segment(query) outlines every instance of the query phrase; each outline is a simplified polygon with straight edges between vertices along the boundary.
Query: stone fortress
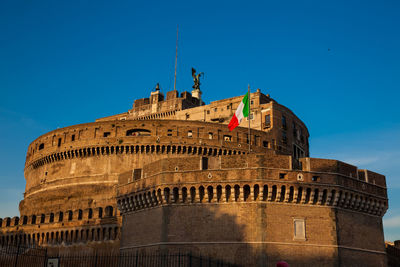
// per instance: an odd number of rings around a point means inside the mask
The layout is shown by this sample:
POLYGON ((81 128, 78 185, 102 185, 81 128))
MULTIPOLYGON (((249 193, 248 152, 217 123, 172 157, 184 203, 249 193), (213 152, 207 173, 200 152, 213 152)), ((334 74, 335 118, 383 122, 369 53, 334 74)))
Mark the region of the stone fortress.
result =
POLYGON ((388 205, 385 177, 368 170, 364 170, 337 160, 309 158, 308 128, 292 111, 259 90, 251 94, 250 136, 246 117, 239 127, 230 132, 227 126, 243 96, 234 97, 205 104, 201 98, 202 93, 198 87, 191 92, 168 91, 165 96, 157 87, 148 98, 135 100, 132 109, 124 113, 98 119, 94 122, 57 129, 39 137, 29 145, 25 165, 26 190, 19 206, 21 217, 0 219, 0 244, 35 244, 58 250, 85 249, 159 251, 188 251, 247 266, 273 266, 278 260, 285 260, 293 266, 303 265, 332 266, 386 266, 386 257, 382 221, 388 205))

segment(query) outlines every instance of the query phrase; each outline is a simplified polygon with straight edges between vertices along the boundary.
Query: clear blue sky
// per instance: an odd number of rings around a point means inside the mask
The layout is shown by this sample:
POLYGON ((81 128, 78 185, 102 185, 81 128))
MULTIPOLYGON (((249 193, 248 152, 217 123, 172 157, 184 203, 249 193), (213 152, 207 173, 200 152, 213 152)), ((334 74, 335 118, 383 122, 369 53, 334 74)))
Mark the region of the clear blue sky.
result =
POLYGON ((201 82, 205 102, 244 94, 248 84, 269 94, 279 102, 291 108, 308 126, 310 133, 311 156, 338 159, 385 174, 389 190, 390 208, 384 218, 386 240, 400 239, 400 121, 399 117, 400 79, 400 1, 182 1, 117 1, 15 1, 2 0, 0 4, 0 170, 0 217, 18 215, 18 203, 22 198, 25 185, 23 171, 27 145, 40 135, 56 128, 92 121, 100 117, 128 111, 134 99, 148 96, 158 81, 164 92, 173 88, 176 26, 180 28, 177 89, 181 91, 192 89, 191 66, 205 73, 205 79, 201 82))

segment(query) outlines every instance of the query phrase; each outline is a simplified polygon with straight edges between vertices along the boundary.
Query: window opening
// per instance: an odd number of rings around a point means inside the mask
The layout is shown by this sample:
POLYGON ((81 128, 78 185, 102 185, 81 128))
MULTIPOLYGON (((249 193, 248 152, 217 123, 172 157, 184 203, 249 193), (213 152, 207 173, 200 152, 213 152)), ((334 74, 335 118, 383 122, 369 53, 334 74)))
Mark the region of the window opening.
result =
POLYGON ((133 179, 134 181, 139 180, 141 179, 142 173, 142 169, 134 169, 133 172, 133 179))
POLYGON ((287 128, 286 117, 284 116, 282 116, 282 128, 286 130, 287 128))
POLYGON ((208 158, 206 157, 202 157, 201 165, 201 169, 203 170, 207 170, 208 168, 208 158))

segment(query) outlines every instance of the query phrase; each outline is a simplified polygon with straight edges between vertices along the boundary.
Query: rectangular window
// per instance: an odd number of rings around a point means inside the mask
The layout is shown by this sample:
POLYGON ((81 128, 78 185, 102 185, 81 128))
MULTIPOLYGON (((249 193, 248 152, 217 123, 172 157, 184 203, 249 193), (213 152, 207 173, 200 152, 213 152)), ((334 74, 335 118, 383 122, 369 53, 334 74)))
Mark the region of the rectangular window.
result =
POLYGON ((306 232, 305 225, 305 219, 301 219, 295 218, 294 221, 294 239, 297 240, 306 240, 306 235, 305 230, 306 232))
POLYGON ((269 147, 269 142, 267 141, 263 141, 263 145, 266 149, 267 148, 269 147))
POLYGON ((142 169, 134 169, 133 172, 133 179, 134 181, 139 180, 141 179, 142 173, 142 169))
POLYGON ((58 138, 58 147, 62 146, 61 145, 62 139, 60 138, 58 138))
POLYGON ((111 133, 109 132, 104 132, 103 135, 103 137, 109 137, 111 133))
POLYGON ((213 133, 211 132, 210 131, 208 135, 209 139, 213 139, 213 133))
POLYGON ((287 125, 286 118, 285 116, 282 116, 282 127, 283 129, 287 129, 287 125))
POLYGON ((270 128, 271 126, 271 121, 270 114, 266 114, 265 117, 265 121, 263 126, 265 130, 265 128, 270 128))
POLYGON ((191 130, 189 130, 188 133, 188 137, 191 138, 192 138, 193 135, 191 130))
POLYGON ((208 158, 206 157, 202 157, 201 164, 201 169, 203 170, 207 170, 208 168, 208 158))
POLYGON ((172 136, 172 129, 168 129, 167 132, 167 136, 172 136))
POLYGON ((74 133, 71 137, 71 141, 75 141, 75 135, 74 133))

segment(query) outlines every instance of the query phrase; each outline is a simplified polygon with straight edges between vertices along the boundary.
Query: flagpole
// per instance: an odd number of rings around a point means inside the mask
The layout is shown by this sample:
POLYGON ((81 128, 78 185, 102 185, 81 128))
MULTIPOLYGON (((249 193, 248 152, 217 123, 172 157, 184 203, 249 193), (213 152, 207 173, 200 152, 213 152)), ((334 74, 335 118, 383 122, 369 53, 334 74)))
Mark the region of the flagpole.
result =
POLYGON ((248 120, 248 132, 249 148, 249 153, 251 153, 251 140, 250 123, 250 113, 251 115, 250 106, 251 99, 250 94, 250 86, 248 83, 248 105, 249 109, 248 120))
POLYGON ((176 46, 176 50, 175 65, 174 81, 174 90, 176 90, 176 83, 177 69, 177 65, 178 49, 178 24, 177 27, 177 31, 176 46))

